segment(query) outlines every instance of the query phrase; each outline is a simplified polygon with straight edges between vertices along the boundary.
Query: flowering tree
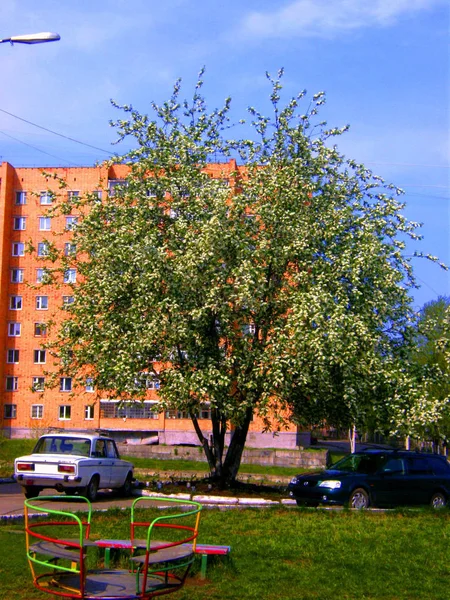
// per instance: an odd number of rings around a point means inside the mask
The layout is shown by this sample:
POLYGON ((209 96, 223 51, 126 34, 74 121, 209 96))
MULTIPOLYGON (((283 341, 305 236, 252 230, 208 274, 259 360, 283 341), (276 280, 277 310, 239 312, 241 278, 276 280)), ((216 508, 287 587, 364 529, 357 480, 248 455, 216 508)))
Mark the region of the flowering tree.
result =
POLYGON ((254 139, 228 140, 230 99, 221 109, 207 112, 200 76, 192 101, 180 101, 180 84, 176 83, 172 97, 160 107, 152 103, 153 119, 125 105, 125 119, 114 122, 120 140, 134 138, 136 148, 118 159, 131 168, 126 183, 100 202, 97 197, 71 198, 62 210, 82 213, 73 235, 78 253, 64 258, 63 270, 75 264, 83 279, 74 286, 75 302, 67 308, 67 316, 52 347, 61 359, 61 370, 79 378, 91 377, 102 394, 119 399, 145 397, 145 381, 156 374, 162 383, 159 392, 161 408, 174 407, 189 412, 214 476, 225 483, 235 480, 253 413, 267 416, 267 427, 277 418, 282 425, 283 408, 291 408, 302 422, 325 420, 353 425, 374 414, 373 394, 389 366, 390 349, 401 339, 411 314, 408 289, 414 282, 410 261, 404 254, 404 236, 415 237, 416 225, 403 218, 398 189, 381 181, 362 165, 344 158, 329 141, 345 131, 314 122, 325 95, 316 94, 303 112, 304 92, 282 105, 280 74, 271 81, 272 116, 267 118, 250 107, 254 139), (243 164, 228 181, 208 175, 209 161, 218 155, 240 157, 243 164), (205 402, 211 409, 212 442, 205 437, 196 415, 205 402), (225 449, 225 434, 231 423, 230 445, 225 449))
POLYGON ((448 298, 442 297, 425 305, 419 313, 417 321, 411 331, 411 335, 404 363, 398 366, 392 396, 389 419, 391 432, 422 440, 430 440, 437 446, 443 444, 447 447, 450 434, 450 303, 448 298))

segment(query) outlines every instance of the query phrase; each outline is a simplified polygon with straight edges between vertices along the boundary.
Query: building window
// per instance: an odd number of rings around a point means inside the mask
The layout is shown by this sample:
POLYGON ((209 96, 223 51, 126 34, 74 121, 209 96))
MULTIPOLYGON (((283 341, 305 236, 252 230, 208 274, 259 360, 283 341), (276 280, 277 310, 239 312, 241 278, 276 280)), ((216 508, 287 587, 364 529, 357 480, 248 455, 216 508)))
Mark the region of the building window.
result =
POLYGON ((11 337, 19 337, 21 334, 21 323, 17 322, 9 322, 8 325, 8 336, 11 337))
POLYGON ((51 229, 51 218, 49 217, 39 217, 39 230, 42 231, 50 231, 51 229))
POLYGON ((109 180, 108 185, 108 192, 110 196, 114 196, 116 193, 116 188, 122 188, 124 189, 128 187, 128 183, 126 180, 122 180, 118 179, 120 180, 109 180))
POLYGON ((53 196, 51 192, 46 191, 40 193, 40 204, 43 205, 51 205, 53 201, 53 196))
POLYGON ((17 405, 15 404, 5 404, 4 407, 4 418, 7 419, 15 419, 17 416, 17 405))
POLYGON ((10 296, 10 304, 9 306, 10 310, 21 310, 22 308, 22 296, 10 296))
POLYGON ((93 197, 97 199, 95 200, 101 200, 102 198, 102 190, 94 190, 92 193, 93 197))
POLYGON ((25 245, 21 242, 16 242, 12 244, 12 256, 15 257, 20 257, 24 256, 25 245))
POLYGON ((25 205, 26 203, 26 192, 22 191, 16 191, 15 196, 15 205, 25 205))
POLYGON ((14 268, 16 269, 11 269, 11 282, 14 283, 23 283, 23 276, 24 270, 22 269, 14 268))
POLYGON ((154 376, 148 376, 146 380, 146 388, 149 389, 159 389, 160 387, 160 381, 158 377, 154 376))
POLYGON ((200 419, 205 419, 210 420, 211 418, 211 410, 206 406, 201 406, 200 411, 198 417, 200 419))
POLYGON ((44 257, 48 256, 49 252, 49 246, 47 242, 39 242, 37 248, 37 253, 39 257, 44 257))
POLYGON ((41 404, 33 404, 31 407, 31 418, 34 419, 42 419, 43 417, 44 406, 41 404))
POLYGON ((76 244, 68 242, 69 243, 65 243, 64 248, 64 255, 67 256, 74 256, 76 253, 76 244))
POLYGON ((26 218, 24 217, 14 217, 13 222, 13 229, 16 230, 25 230, 26 228, 26 218))
POLYGON ((188 412, 179 410, 171 409, 173 410, 170 410, 166 411, 166 418, 169 419, 189 419, 190 417, 188 412))
POLYGON ((86 380, 85 391, 88 392, 94 392, 93 378, 87 378, 86 380))
POLYGON ((46 350, 40 349, 36 350, 34 350, 34 363, 37 364, 45 364, 46 362, 46 350))
POLYGON ((8 349, 7 352, 7 363, 10 364, 15 364, 19 363, 19 349, 8 349))
POLYGON ((76 283, 76 269, 69 269, 64 272, 64 283, 66 283, 71 284, 76 283))
POLYGON ((71 418, 71 405, 60 405, 59 408, 59 417, 58 415, 59 420, 70 420, 71 418))
POLYGON ((36 270, 36 283, 48 283, 51 281, 50 276, 50 271, 46 268, 41 268, 36 270))
POLYGON ((6 391, 11 392, 17 391, 18 389, 18 377, 14 376, 7 376, 6 379, 6 391))
POLYGON ((64 377, 60 378, 60 391, 63 392, 70 392, 72 389, 72 378, 68 377, 64 377))
POLYGON ((72 230, 76 227, 77 221, 77 217, 71 216, 67 216, 66 219, 66 229, 68 230, 72 230))
POLYGON ((245 324, 242 329, 244 335, 247 335, 254 336, 256 332, 256 327, 255 323, 248 323, 250 324, 245 324))
POLYGON ((79 191, 73 191, 71 190, 67 193, 69 201, 71 199, 73 199, 79 197, 79 191))
POLYGON ((121 403, 117 402, 101 401, 100 404, 100 416, 103 418, 116 418, 125 419, 129 418, 138 419, 159 419, 159 415, 156 402, 142 402, 138 401, 121 403))
POLYGON ((47 310, 48 308, 48 296, 36 296, 36 310, 47 310))
POLYGON ((42 392, 44 391, 45 383, 45 378, 43 377, 39 376, 37 377, 33 377, 32 382, 32 390, 35 392, 42 392))
POLYGON ((73 303, 74 301, 74 297, 72 296, 64 296, 62 297, 63 301, 63 306, 67 306, 73 303))
POLYGON ((47 333, 47 324, 43 322, 38 322, 34 323, 34 335, 37 337, 46 337, 47 333))
POLYGON ((85 420, 93 420, 94 418, 94 405, 85 405, 84 410, 84 416, 85 420))

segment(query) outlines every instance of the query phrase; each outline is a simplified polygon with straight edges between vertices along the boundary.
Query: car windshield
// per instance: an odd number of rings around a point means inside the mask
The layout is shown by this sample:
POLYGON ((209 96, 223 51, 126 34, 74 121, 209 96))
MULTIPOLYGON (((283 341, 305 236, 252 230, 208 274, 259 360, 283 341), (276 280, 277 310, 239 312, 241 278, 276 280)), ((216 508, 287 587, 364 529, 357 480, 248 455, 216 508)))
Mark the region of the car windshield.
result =
POLYGON ((91 443, 89 439, 85 438, 75 438, 64 436, 48 436, 40 439, 33 450, 33 454, 67 454, 83 456, 90 456, 91 443))
POLYGON ((347 456, 339 461, 331 467, 332 470, 368 474, 374 474, 384 463, 387 457, 383 454, 353 454, 347 456))

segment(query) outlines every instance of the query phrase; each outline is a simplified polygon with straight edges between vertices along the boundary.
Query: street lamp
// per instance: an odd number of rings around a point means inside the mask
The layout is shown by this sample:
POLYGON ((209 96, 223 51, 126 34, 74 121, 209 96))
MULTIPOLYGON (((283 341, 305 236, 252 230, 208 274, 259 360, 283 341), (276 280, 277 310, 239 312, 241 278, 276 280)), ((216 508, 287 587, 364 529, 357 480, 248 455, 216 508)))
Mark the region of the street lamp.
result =
POLYGON ((0 43, 10 42, 12 46, 14 43, 31 44, 45 43, 60 40, 60 35, 56 33, 48 32, 40 32, 42 33, 20 35, 14 36, 8 38, 0 39, 0 43))

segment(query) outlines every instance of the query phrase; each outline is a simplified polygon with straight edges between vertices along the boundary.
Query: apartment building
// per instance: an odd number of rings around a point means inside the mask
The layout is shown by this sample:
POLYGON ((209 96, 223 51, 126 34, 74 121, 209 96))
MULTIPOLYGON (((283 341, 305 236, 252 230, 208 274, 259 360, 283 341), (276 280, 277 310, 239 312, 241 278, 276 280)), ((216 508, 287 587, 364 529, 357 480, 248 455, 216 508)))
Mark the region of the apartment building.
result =
MULTIPOLYGON (((100 198, 127 176, 128 168, 124 165, 70 168, 15 168, 5 161, 0 167, 0 346, 4 350, 0 356, 0 428, 4 435, 11 437, 25 437, 37 435, 51 427, 74 430, 99 429, 107 430, 119 439, 171 444, 182 443, 199 444, 189 416, 180 411, 161 412, 158 407, 158 380, 152 382, 146 402, 125 404, 99 397, 88 379, 83 389, 74 389, 71 378, 62 377, 57 388, 44 389, 46 369, 50 371, 53 359, 41 345, 45 342, 48 321, 61 321, 63 304, 72 302, 70 283, 76 282, 77 272, 73 269, 67 271, 62 286, 39 286, 45 274, 47 243, 49 239, 65 252, 71 252, 70 229, 76 224, 76 215, 48 217, 48 208, 65 195, 81 195, 94 191, 100 198), (60 189, 59 180, 64 180, 67 187, 60 189), (36 252, 28 251, 32 246, 36 252)), ((304 441, 304 435, 295 428, 275 434, 262 432, 263 423, 256 415, 250 427, 248 445, 252 447, 275 447, 294 448, 304 441)), ((226 163, 211 164, 208 168, 212 176, 231 177, 238 167, 233 159, 226 163)), ((205 432, 210 428, 208 407, 206 405, 199 416, 205 432)))

